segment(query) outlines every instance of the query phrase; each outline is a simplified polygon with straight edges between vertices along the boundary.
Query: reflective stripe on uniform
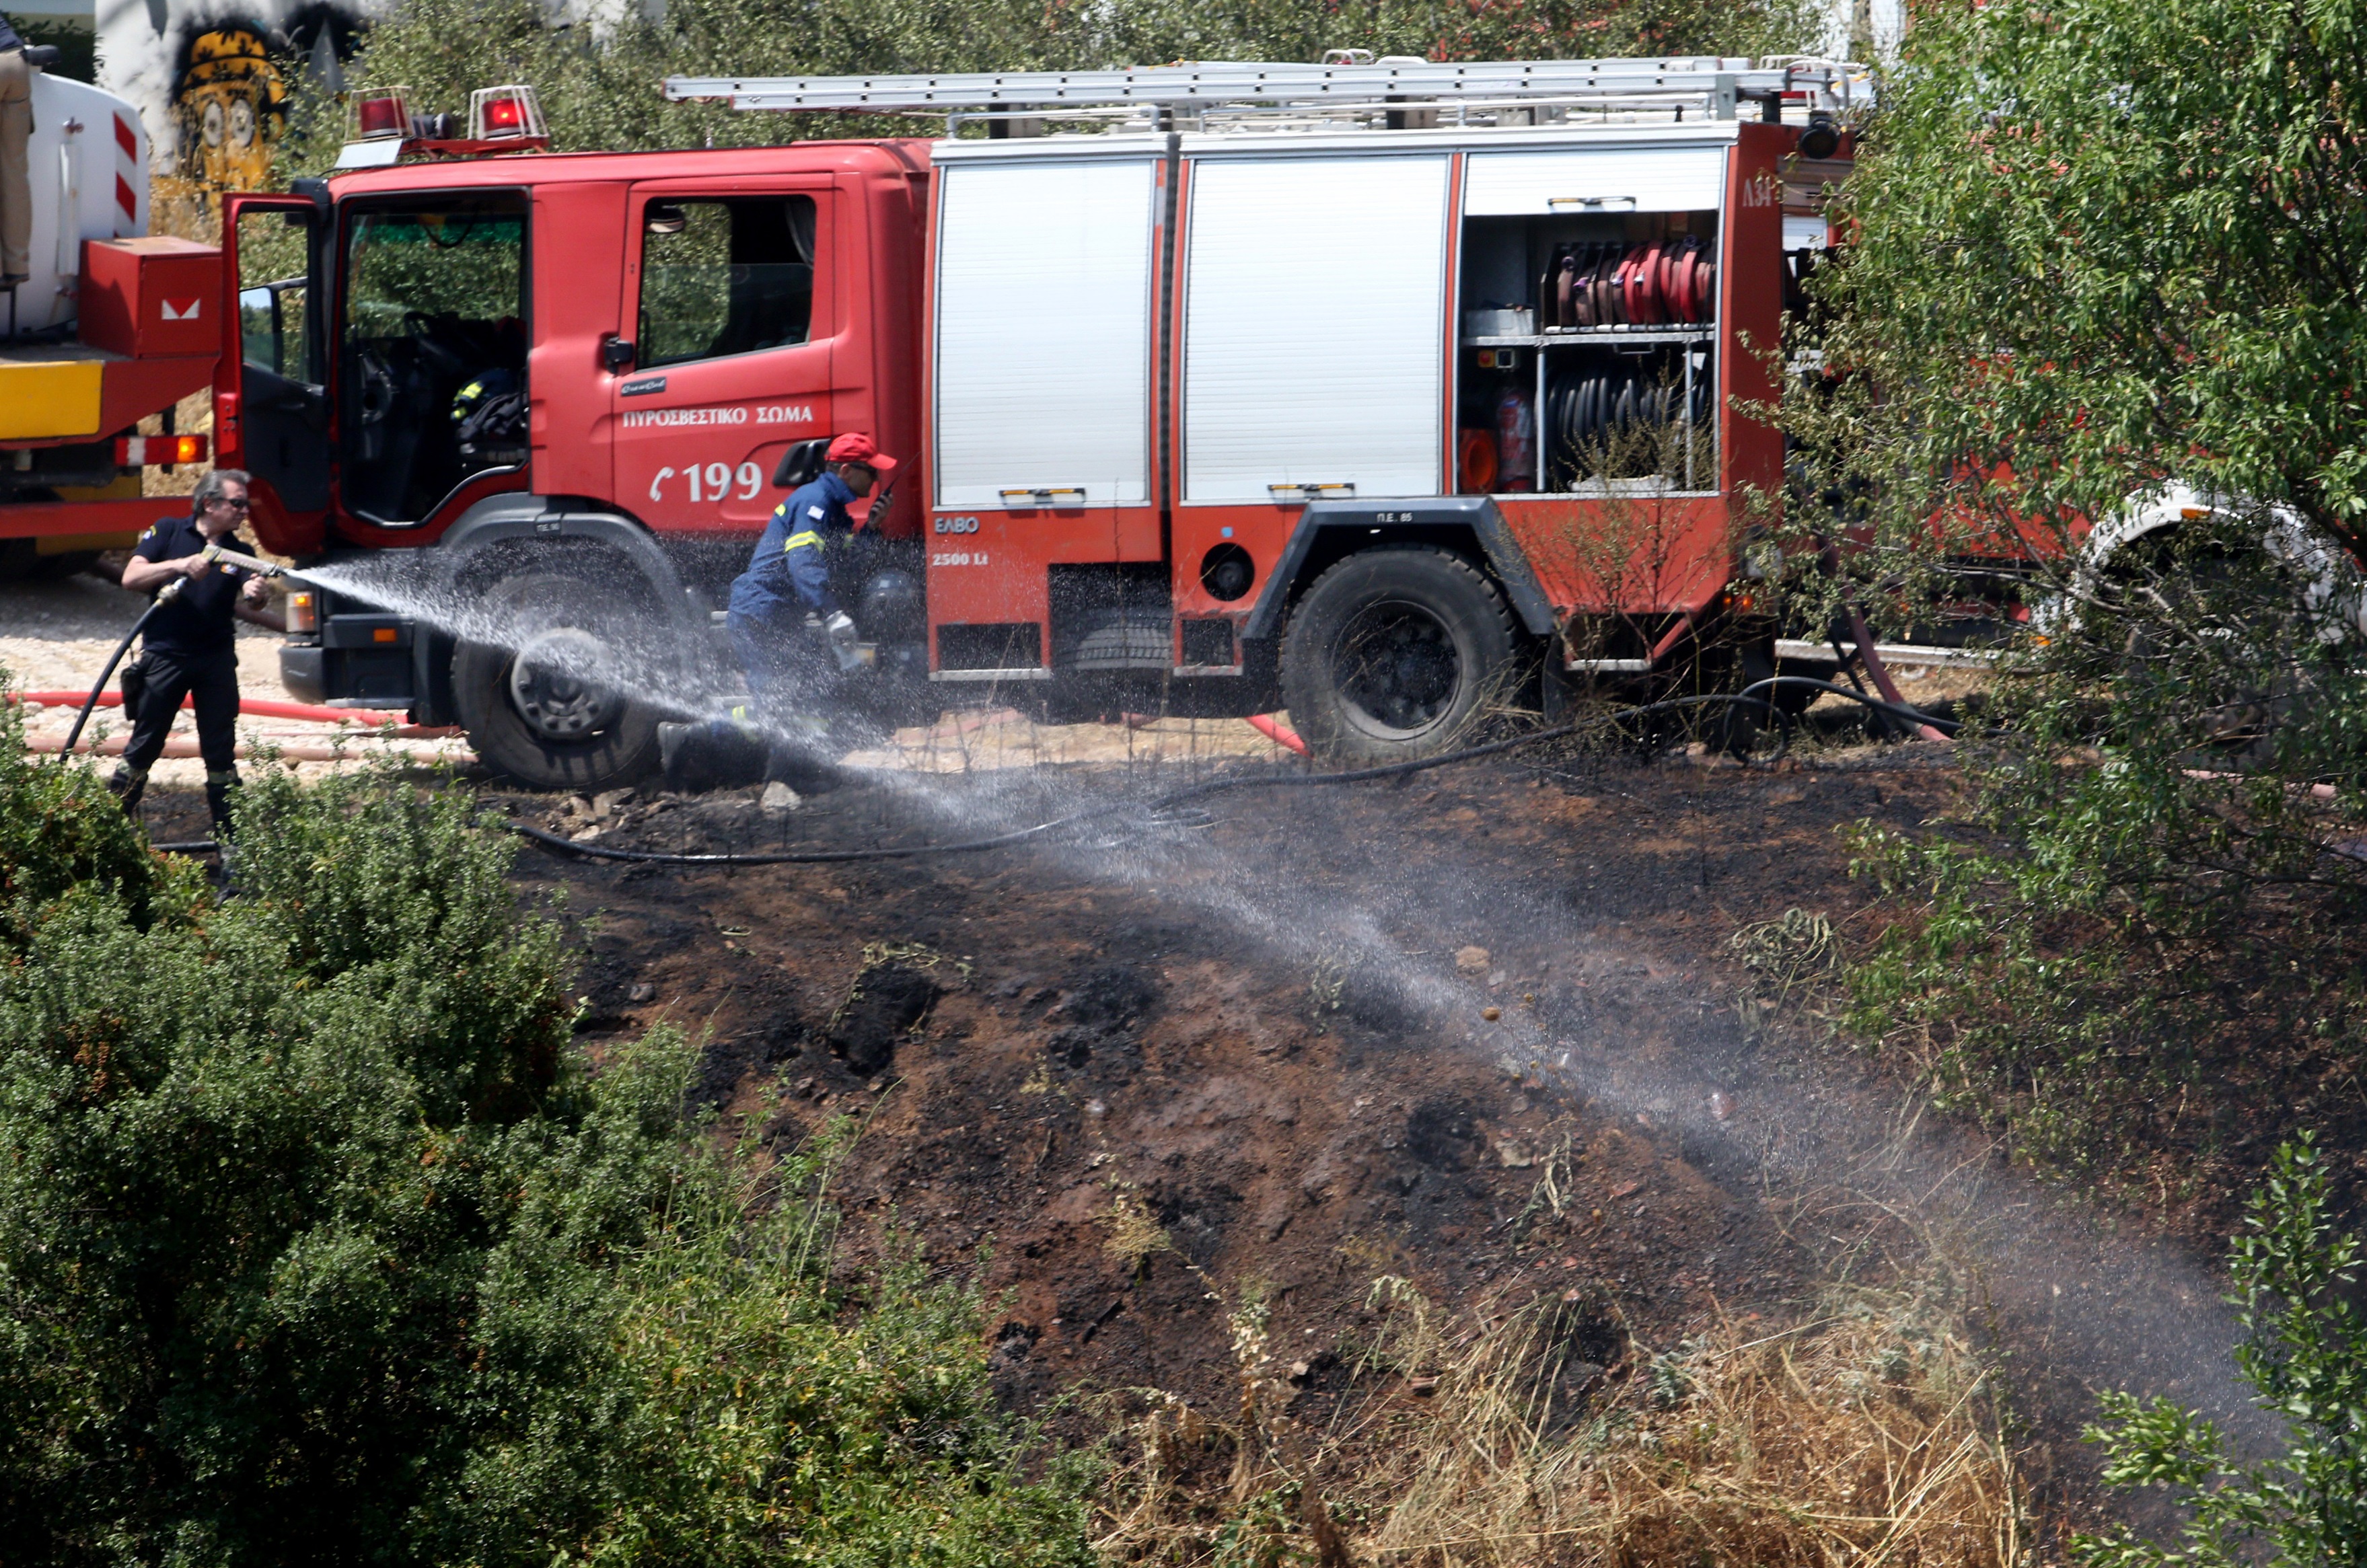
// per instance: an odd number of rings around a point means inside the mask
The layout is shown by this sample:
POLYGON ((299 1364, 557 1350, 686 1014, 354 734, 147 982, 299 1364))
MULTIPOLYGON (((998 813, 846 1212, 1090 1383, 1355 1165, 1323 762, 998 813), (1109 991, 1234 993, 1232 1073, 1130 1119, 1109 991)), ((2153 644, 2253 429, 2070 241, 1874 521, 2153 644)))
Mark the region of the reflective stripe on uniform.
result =
POLYGON ((822 544, 821 536, 814 530, 804 530, 791 536, 786 540, 783 548, 785 554, 807 546, 820 547, 822 544))

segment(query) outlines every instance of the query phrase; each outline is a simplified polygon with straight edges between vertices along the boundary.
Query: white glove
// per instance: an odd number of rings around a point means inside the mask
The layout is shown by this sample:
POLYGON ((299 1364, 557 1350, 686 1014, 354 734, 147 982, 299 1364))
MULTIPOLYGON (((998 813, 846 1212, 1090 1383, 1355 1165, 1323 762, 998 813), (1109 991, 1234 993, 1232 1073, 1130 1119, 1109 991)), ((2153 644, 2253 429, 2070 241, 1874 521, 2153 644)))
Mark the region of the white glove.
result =
POLYGON ((843 612, 834 612, 823 622, 823 628, 830 647, 843 672, 853 669, 861 661, 857 648, 857 630, 852 619, 843 612))

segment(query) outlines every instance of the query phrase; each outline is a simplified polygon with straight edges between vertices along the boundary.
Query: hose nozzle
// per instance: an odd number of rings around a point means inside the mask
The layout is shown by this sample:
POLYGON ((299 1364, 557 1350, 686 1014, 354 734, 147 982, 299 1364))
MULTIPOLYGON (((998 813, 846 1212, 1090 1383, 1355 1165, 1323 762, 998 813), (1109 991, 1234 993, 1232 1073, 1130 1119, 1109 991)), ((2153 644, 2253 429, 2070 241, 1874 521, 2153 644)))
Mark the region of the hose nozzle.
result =
POLYGON ((203 552, 209 561, 223 561, 266 578, 275 578, 292 575, 285 568, 218 544, 210 544, 203 552))

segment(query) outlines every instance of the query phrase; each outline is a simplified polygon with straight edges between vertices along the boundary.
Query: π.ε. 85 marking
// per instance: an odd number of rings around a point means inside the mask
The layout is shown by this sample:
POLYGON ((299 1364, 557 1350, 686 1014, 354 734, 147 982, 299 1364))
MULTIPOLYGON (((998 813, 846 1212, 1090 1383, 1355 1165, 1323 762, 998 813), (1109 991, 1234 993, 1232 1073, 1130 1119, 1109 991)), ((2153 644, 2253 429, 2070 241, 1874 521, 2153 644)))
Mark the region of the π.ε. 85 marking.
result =
POLYGON ((663 487, 678 474, 686 480, 687 499, 690 502, 718 502, 731 498, 736 485, 738 500, 754 500, 763 484, 762 469, 753 462, 742 463, 735 469, 726 462, 711 462, 703 467, 694 464, 679 470, 672 467, 659 468, 649 487, 649 499, 654 502, 664 501, 663 487))

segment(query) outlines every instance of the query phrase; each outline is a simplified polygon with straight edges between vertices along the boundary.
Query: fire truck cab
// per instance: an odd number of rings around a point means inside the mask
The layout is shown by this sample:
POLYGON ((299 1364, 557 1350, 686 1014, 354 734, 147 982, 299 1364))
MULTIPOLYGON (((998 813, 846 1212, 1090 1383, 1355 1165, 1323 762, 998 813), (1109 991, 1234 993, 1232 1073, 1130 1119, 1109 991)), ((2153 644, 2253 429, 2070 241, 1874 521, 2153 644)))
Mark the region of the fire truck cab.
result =
POLYGON ((1788 253, 1826 245, 1820 196, 1861 77, 1842 64, 1693 60, 1441 66, 1421 62, 1175 67, 1075 76, 669 83, 672 96, 732 98, 744 107, 946 109, 948 136, 679 152, 401 159, 226 205, 227 300, 247 329, 218 380, 219 460, 253 470, 259 536, 312 563, 404 551, 403 593, 316 592, 282 663, 301 697, 465 725, 488 762, 541 787, 606 787, 652 766, 655 726, 730 690, 710 623, 766 517, 835 433, 865 431, 904 467, 868 508, 846 590, 883 703, 1032 694, 1053 710, 1256 714, 1282 704, 1322 754, 1367 762, 1444 749, 1484 710, 1580 679, 1649 677, 1685 661, 1734 617, 1747 498, 1781 483, 1782 437, 1753 412, 1772 398, 1788 253))

